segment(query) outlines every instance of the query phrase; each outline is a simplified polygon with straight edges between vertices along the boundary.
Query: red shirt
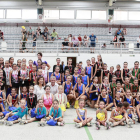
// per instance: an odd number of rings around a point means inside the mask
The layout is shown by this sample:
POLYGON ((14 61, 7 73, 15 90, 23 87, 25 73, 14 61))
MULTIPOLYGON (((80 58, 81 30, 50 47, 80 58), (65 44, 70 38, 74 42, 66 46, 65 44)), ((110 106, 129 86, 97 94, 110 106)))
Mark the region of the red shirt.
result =
POLYGON ((77 40, 82 41, 82 38, 80 37, 77 38, 79 39, 77 40))

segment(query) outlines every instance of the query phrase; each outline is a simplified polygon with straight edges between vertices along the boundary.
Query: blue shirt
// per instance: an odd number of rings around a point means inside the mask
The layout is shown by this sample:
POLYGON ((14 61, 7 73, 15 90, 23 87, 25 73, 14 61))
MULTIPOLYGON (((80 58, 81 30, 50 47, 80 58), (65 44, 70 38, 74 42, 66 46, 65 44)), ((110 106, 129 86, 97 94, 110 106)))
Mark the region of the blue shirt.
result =
POLYGON ((94 35, 92 36, 91 34, 89 37, 91 41, 91 43, 95 43, 96 36, 94 35))
POLYGON ((55 110, 53 106, 50 111, 49 116, 51 116, 53 112, 53 117, 56 118, 62 117, 62 112, 61 108, 58 108, 58 111, 56 108, 55 110))
POLYGON ((24 109, 23 109, 20 107, 18 107, 18 108, 12 111, 13 112, 14 112, 18 111, 19 112, 14 115, 20 116, 18 117, 20 118, 24 117, 23 116, 28 114, 28 108, 27 107, 24 109))
POLYGON ((44 107, 42 108, 37 108, 37 115, 44 115, 45 114, 46 116, 46 108, 44 107))

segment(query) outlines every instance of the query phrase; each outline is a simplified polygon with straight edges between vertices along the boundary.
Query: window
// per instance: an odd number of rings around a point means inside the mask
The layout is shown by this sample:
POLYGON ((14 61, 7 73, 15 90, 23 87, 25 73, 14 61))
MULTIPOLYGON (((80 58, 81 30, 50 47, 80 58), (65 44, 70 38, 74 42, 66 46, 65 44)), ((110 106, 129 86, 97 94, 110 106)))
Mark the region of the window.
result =
POLYGON ((114 14, 114 20, 127 20, 127 13, 129 12, 125 11, 115 11, 114 14))
POLYGON ((134 12, 129 12, 129 20, 140 20, 140 12, 136 12, 132 11, 134 12))
POLYGON ((7 16, 5 17, 10 18, 21 18, 21 10, 15 9, 17 10, 13 9, 7 9, 7 16))
POLYGON ((59 10, 44 10, 44 19, 59 19, 59 10))
POLYGON ((4 13, 5 15, 5 10, 0 10, 0 18, 4 18, 5 17, 4 13))
POLYGON ((91 19, 91 11, 89 10, 77 10, 77 14, 76 19, 91 19))
POLYGON ((36 9, 34 10, 23 9, 22 12, 22 19, 37 19, 37 10, 36 9))
POLYGON ((66 18, 64 19, 74 19, 74 10, 60 10, 60 18, 62 19, 66 18))
POLYGON ((92 19, 95 19, 106 20, 106 11, 92 11, 92 19))

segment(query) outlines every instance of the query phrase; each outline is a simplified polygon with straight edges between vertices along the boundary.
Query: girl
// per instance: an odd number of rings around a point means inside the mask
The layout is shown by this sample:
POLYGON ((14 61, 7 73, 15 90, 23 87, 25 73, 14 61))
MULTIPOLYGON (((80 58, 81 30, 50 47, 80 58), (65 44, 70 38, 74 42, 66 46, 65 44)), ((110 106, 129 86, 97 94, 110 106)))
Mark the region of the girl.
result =
POLYGON ((21 62, 26 64, 26 59, 24 57, 22 60, 23 61, 21 62))
POLYGON ((18 93, 17 95, 16 90, 17 89, 13 88, 11 89, 11 93, 8 95, 7 100, 8 105, 11 107, 13 106, 17 108, 18 106, 18 93))
POLYGON ((37 96, 37 100, 41 99, 42 95, 45 94, 44 85, 43 87, 44 82, 44 78, 43 77, 39 77, 37 80, 37 85, 34 86, 34 94, 38 95, 37 96))
POLYGON ((15 110, 14 110, 7 114, 6 115, 2 121, 1 119, 1 123, 4 124, 4 121, 6 125, 10 126, 16 123, 20 123, 19 122, 25 114, 26 118, 27 121, 28 108, 26 106, 25 108, 26 102, 23 98, 20 102, 20 107, 19 107, 15 110), (14 118, 14 121, 5 121, 8 119, 10 118, 8 117, 13 118, 14 118), (18 112, 16 114, 12 114, 15 112, 18 112))
POLYGON ((55 99, 53 102, 53 106, 50 111, 49 116, 48 118, 47 116, 47 120, 48 122, 51 118, 52 119, 56 121, 58 122, 56 123, 60 126, 63 126, 65 124, 62 117, 62 112, 60 107, 59 109, 59 104, 58 100, 55 99), (53 118, 52 116, 53 114, 53 118))
POLYGON ((45 80, 43 81, 45 82, 44 85, 46 85, 49 81, 49 73, 47 69, 46 68, 46 63, 43 62, 42 65, 42 76, 43 76, 45 80))
POLYGON ((28 80, 29 78, 28 72, 26 68, 26 64, 24 63, 22 63, 22 68, 19 72, 18 75, 20 80, 19 84, 20 84, 21 93, 22 91, 23 86, 26 86, 28 90, 29 84, 28 80))
POLYGON ((37 104, 36 107, 35 112, 37 115, 37 116, 30 119, 31 120, 24 121, 26 120, 22 120, 20 121, 21 125, 22 123, 26 124, 36 121, 41 121, 39 123, 39 127, 41 125, 45 125, 45 120, 47 112, 45 107, 43 105, 43 100, 41 99, 39 99, 37 104))
POLYGON ((37 80, 36 82, 37 76, 36 65, 33 65, 32 68, 32 72, 30 74, 30 82, 31 80, 30 85, 34 85, 33 86, 37 84, 37 80))
POLYGON ((21 63, 22 63, 21 59, 18 59, 17 62, 17 70, 20 71, 21 69, 21 63))
POLYGON ((89 92, 89 95, 91 102, 89 101, 87 101, 87 104, 92 108, 94 108, 94 106, 98 98, 99 93, 100 89, 99 91, 99 85, 97 84, 98 82, 98 78, 96 75, 93 79, 93 84, 91 84, 89 92))
POLYGON ((41 98, 43 101, 45 107, 47 111, 46 117, 47 116, 48 116, 53 103, 54 97, 52 93, 50 93, 50 86, 46 85, 44 88, 45 92, 45 94, 43 94, 41 98))
POLYGON ((4 88, 6 83, 6 79, 4 75, 3 77, 3 71, 4 73, 6 72, 1 69, 0 70, 0 91, 1 89, 4 93, 4 88))
POLYGON ((125 81, 123 85, 122 86, 122 87, 126 93, 126 89, 131 89, 131 84, 129 82, 129 78, 127 77, 125 77, 125 81))
MULTIPOLYGON (((136 106, 136 110, 138 118, 138 122, 140 122, 140 101, 139 104, 136 106)), ((139 96, 140 98, 140 93, 139 96)))
POLYGON ((103 78, 103 82, 100 87, 100 91, 102 88, 106 89, 107 93, 110 91, 110 86, 109 82, 108 77, 104 76, 103 78))
POLYGON ((27 100, 28 113, 31 115, 31 110, 36 107, 37 103, 37 96, 32 92, 34 92, 34 88, 35 87, 31 86, 29 88, 29 93, 26 98, 27 100))
POLYGON ((74 70, 73 81, 73 87, 74 89, 76 82, 77 84, 77 79, 79 75, 78 73, 78 69, 77 66, 74 70))
POLYGON ((0 69, 3 69, 4 67, 4 58, 1 57, 0 60, 0 69))
POLYGON ((12 67, 14 62, 14 58, 12 57, 10 57, 9 60, 9 67, 12 67))
POLYGON ((111 82, 112 81, 110 84, 110 88, 113 95, 114 88, 116 88, 116 76, 114 75, 113 74, 112 78, 111 82))
POLYGON ((107 110, 105 108, 105 102, 104 101, 100 101, 99 104, 99 108, 96 112, 96 122, 97 120, 96 125, 96 129, 99 130, 100 129, 100 125, 106 126, 104 127, 108 130, 110 128, 108 123, 107 120, 107 110), (102 114, 102 118, 101 116, 102 114))
POLYGON ((61 74, 59 73, 60 69, 57 65, 55 68, 55 72, 51 74, 51 76, 55 76, 56 78, 56 83, 60 85, 61 85, 61 74))
POLYGON ((121 75, 121 71, 120 68, 121 68, 119 64, 116 66, 117 71, 116 69, 115 74, 117 78, 116 82, 117 81, 120 81, 122 83, 121 75))
POLYGON ((10 72, 12 69, 13 68, 9 67, 9 61, 7 61, 9 60, 5 61, 5 66, 4 70, 6 74, 6 83, 5 88, 7 94, 7 89, 8 89, 10 85, 9 78, 10 72))
POLYGON ((140 92, 138 92, 136 98, 134 99, 133 106, 135 107, 140 104, 140 92))
POLYGON ((85 68, 85 72, 87 76, 88 74, 89 79, 89 83, 91 83, 93 75, 93 69, 91 65, 90 67, 90 60, 88 58, 87 62, 87 66, 85 68))
POLYGON ((12 67, 13 69, 14 70, 10 71, 9 79, 10 85, 10 87, 15 88, 16 88, 16 92, 18 93, 19 85, 18 72, 16 63, 15 65, 14 63, 12 67))
POLYGON ((67 97, 65 93, 63 93, 63 87, 61 84, 58 88, 59 92, 54 95, 54 97, 57 101, 58 99, 59 105, 60 109, 61 107, 62 113, 62 119, 64 117, 64 113, 66 110, 67 101, 67 97))
POLYGON ((91 59, 91 64, 90 65, 92 66, 93 72, 92 77, 93 75, 92 80, 95 75, 96 75, 97 69, 97 65, 95 61, 95 58, 93 56, 91 59))
POLYGON ((131 105, 129 106, 133 106, 133 96, 132 98, 130 89, 126 89, 126 94, 123 99, 125 99, 123 100, 127 102, 131 105))
POLYGON ((91 122, 93 118, 91 117, 88 118, 87 115, 87 109, 84 108, 85 104, 85 101, 82 99, 80 99, 79 102, 79 107, 80 108, 76 109, 77 117, 78 118, 74 119, 75 124, 76 122, 75 126, 78 128, 79 128, 86 125, 91 126, 91 122))
POLYGON ((37 64, 37 70, 42 69, 42 61, 41 60, 37 60, 37 62, 38 66, 37 64))
POLYGON ((121 103, 123 103, 123 99, 121 97, 120 92, 117 92, 116 95, 115 99, 113 99, 114 106, 117 108, 117 105, 121 103))
POLYGON ((65 93, 67 97, 68 103, 67 104, 69 105, 66 107, 70 108, 68 106, 70 106, 69 103, 71 101, 73 106, 75 98, 75 97, 72 91, 72 87, 73 88, 71 81, 70 83, 71 79, 71 76, 69 75, 67 75, 67 81, 65 82, 63 82, 63 86, 64 92, 65 93))
POLYGON ((28 72, 32 71, 33 61, 34 60, 30 60, 28 61, 29 65, 28 67, 27 65, 27 68, 28 72))
POLYGON ((82 84, 82 78, 83 77, 79 76, 78 75, 77 82, 75 85, 74 90, 74 94, 76 98, 76 100, 82 99, 85 100, 87 99, 87 96, 85 94, 85 86, 86 85, 82 84))
POLYGON ((136 98, 137 91, 138 93, 140 90, 140 86, 138 84, 138 79, 136 77, 134 80, 134 84, 131 85, 131 89, 132 97, 135 98, 136 98))
POLYGON ((97 103, 95 104, 95 108, 98 108, 99 106, 99 102, 102 101, 105 103, 105 109, 108 110, 113 106, 113 103, 109 103, 109 95, 108 97, 106 89, 101 89, 101 95, 99 96, 98 97, 97 103))
MULTIPOLYGON (((26 101, 26 99, 29 94, 27 91, 27 87, 25 86, 24 86, 21 94, 20 95, 20 100, 23 99, 25 99, 26 101)), ((26 107, 27 105, 27 100, 26 102, 26 107)))
MULTIPOLYGON (((104 76, 105 78, 105 76, 108 77, 109 80, 109 70, 107 70, 107 64, 104 64, 103 69, 101 72, 101 84, 104 76)), ((108 82, 109 84, 109 81, 108 82)))
POLYGON ((5 107, 4 104, 6 101, 5 93, 1 91, 0 92, 0 112, 3 112, 3 108, 5 111, 5 107))
POLYGON ((67 76, 70 75, 71 79, 72 84, 73 82, 73 76, 69 74, 71 73, 70 72, 68 68, 65 72, 65 74, 63 78, 64 83, 66 80, 67 82, 67 76))
POLYGON ((90 82, 89 77, 88 75, 85 75, 85 69, 82 69, 81 72, 82 80, 82 82, 85 86, 85 90, 87 94, 89 91, 89 80, 90 82))
POLYGON ((125 94, 124 90, 123 89, 122 87, 121 89, 121 83, 118 81, 116 85, 116 88, 113 89, 113 98, 115 98, 117 92, 119 92, 121 97, 122 99, 125 94))
POLYGON ((109 82, 112 82, 112 78, 114 74, 113 70, 114 72, 114 67, 112 66, 110 67, 109 76, 109 82))

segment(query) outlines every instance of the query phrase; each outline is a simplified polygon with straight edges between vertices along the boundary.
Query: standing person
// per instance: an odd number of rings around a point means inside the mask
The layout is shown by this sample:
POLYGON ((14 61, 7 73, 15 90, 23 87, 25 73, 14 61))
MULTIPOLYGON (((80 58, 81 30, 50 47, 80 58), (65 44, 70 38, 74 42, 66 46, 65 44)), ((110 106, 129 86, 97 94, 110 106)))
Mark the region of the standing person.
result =
POLYGON ((58 84, 56 82, 56 77, 55 76, 51 76, 50 78, 50 82, 46 84, 49 85, 51 87, 50 92, 51 93, 54 95, 57 93, 58 93, 58 84))
POLYGON ((46 85, 49 81, 49 73, 47 69, 46 68, 46 63, 43 62, 42 65, 42 75, 44 78, 44 85, 46 85))
POLYGON ((27 40, 26 33, 24 31, 22 34, 22 42, 23 40, 22 45, 22 49, 23 51, 22 50, 23 54, 25 49, 28 53, 28 50, 27 50, 25 45, 27 40))
MULTIPOLYGON (((42 56, 43 56, 41 52, 40 52, 37 54, 38 60, 41 60, 41 62, 45 62, 48 68, 49 71, 50 67, 50 66, 46 61, 42 60, 42 56)), ((37 66, 38 66, 37 60, 36 62, 35 60, 33 64, 37 66)))
POLYGON ((4 73, 6 72, 1 69, 0 70, 0 91, 1 89, 4 93, 4 89, 6 82, 6 78, 7 77, 3 76, 3 72, 4 73))
POLYGON ((137 48, 139 48, 140 42, 140 34, 139 37, 137 39, 137 48))
POLYGON ((117 71, 116 69, 115 74, 115 75, 117 79, 116 81, 120 81, 121 84, 122 82, 121 76, 121 72, 120 68, 121 68, 119 64, 116 66, 117 71))
POLYGON ((63 71, 63 67, 60 63, 60 58, 57 58, 56 60, 57 64, 53 66, 53 73, 55 71, 55 67, 58 66, 60 68, 59 73, 61 73, 62 75, 63 71))
POLYGON ((4 67, 4 58, 1 57, 0 60, 0 69, 3 69, 4 67))
POLYGON ((4 35, 2 31, 0 29, 0 39, 3 39, 4 42, 4 35))
POLYGON ((95 48, 96 44, 95 39, 96 39, 98 43, 98 38, 92 33, 93 34, 89 36, 90 41, 91 41, 90 45, 91 49, 90 48, 91 52, 92 53, 94 53, 95 48), (93 49, 92 48, 93 46, 93 49), (93 50, 93 52, 92 51, 93 50))
POLYGON ((14 58, 12 57, 10 57, 9 60, 9 67, 12 67, 14 62, 14 58))
POLYGON ((77 52, 78 54, 79 41, 74 35, 72 39, 74 50, 74 54, 75 52, 75 47, 77 47, 77 52))
POLYGON ((97 70, 97 65, 95 61, 95 57, 92 57, 91 60, 91 64, 90 65, 92 66, 93 70, 93 77, 91 78, 95 77, 97 70))
POLYGON ((58 34, 54 28, 53 31, 51 34, 52 38, 51 36, 51 41, 53 41, 57 38, 55 37, 59 38, 58 34))
POLYGON ((36 44, 37 38, 35 33, 34 32, 32 33, 33 39, 33 50, 36 49, 36 44))
POLYGON ((36 65, 33 65, 32 68, 32 72, 30 74, 30 85, 34 85, 33 86, 37 84, 37 80, 36 82, 37 76, 37 70, 36 65))
POLYGON ((68 68, 70 72, 70 75, 73 75, 74 73, 74 65, 72 65, 72 60, 73 59, 69 58, 67 63, 69 64, 66 66, 65 67, 65 72, 68 68))
POLYGON ((34 86, 34 94, 38 95, 37 96, 37 100, 41 99, 42 96, 45 92, 43 85, 44 83, 44 78, 42 76, 38 78, 37 81, 37 85, 34 86))
POLYGON ((21 70, 21 63, 22 63, 21 59, 18 59, 17 62, 17 69, 18 71, 21 70))

